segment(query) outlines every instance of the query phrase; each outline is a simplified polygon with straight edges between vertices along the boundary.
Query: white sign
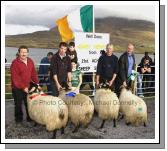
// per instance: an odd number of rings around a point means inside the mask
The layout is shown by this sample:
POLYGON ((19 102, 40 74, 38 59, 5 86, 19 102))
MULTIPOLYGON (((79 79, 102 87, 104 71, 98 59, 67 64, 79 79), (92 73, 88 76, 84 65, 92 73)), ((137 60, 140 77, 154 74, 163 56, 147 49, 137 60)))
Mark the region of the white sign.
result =
POLYGON ((81 72, 96 72, 97 65, 99 57, 100 57, 100 50, 105 50, 110 38, 108 33, 88 33, 76 32, 75 35, 75 46, 77 53, 79 65, 79 70, 80 68, 81 72))

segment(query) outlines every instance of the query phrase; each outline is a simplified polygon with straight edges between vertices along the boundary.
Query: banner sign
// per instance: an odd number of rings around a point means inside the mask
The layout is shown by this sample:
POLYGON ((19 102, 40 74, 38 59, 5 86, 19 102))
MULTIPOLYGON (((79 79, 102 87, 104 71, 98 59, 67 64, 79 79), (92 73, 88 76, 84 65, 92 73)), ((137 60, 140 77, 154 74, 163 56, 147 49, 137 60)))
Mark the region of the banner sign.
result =
POLYGON ((96 72, 97 65, 99 57, 100 57, 100 50, 105 50, 110 38, 108 33, 88 33, 76 32, 75 35, 75 46, 77 53, 79 65, 79 70, 80 68, 81 72, 96 72))

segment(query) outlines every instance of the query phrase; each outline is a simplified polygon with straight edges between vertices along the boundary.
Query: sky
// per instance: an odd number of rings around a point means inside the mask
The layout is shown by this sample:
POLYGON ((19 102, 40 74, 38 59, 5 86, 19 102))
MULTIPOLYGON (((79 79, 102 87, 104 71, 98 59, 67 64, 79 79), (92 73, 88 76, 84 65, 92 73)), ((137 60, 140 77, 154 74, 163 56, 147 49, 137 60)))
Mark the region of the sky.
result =
MULTIPOLYGON (((31 33, 37 31, 49 30, 49 29, 54 27, 55 26, 55 21, 73 11, 82 7, 81 5, 63 5, 63 7, 58 5, 46 5, 48 6, 40 5, 37 6, 33 5, 7 5, 5 8, 5 35, 14 35, 18 34, 31 33)), ((95 4, 94 9, 95 18, 102 18, 112 16, 119 17, 123 17, 131 19, 140 19, 155 22, 155 10, 154 6, 146 5, 123 5, 111 6, 113 5, 107 6, 96 5, 95 4)))

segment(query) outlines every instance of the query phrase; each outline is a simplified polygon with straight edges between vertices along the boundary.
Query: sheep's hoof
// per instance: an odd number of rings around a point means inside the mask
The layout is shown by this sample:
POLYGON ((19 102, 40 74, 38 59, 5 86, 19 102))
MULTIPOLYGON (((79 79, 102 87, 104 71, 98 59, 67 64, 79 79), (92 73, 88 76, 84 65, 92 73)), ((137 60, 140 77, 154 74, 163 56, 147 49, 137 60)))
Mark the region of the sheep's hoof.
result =
POLYGON ((103 120, 100 127, 98 128, 101 129, 102 129, 104 125, 105 121, 106 120, 103 120))
POLYGON ((35 127, 39 124, 35 122, 34 124, 34 128, 35 127))
POLYGON ((126 124, 128 127, 131 123, 130 122, 126 122, 126 124))
POLYGON ((85 125, 84 128, 87 129, 88 127, 88 125, 85 125))
POLYGON ((113 127, 116 127, 116 119, 113 119, 113 124, 114 122, 113 127))
POLYGON ((52 139, 55 139, 56 138, 56 134, 57 130, 54 130, 53 133, 52 139))
POLYGON ((64 128, 65 127, 61 128, 61 134, 64 134, 64 128))
POLYGON ((78 126, 76 126, 72 132, 73 133, 78 132, 78 130, 80 126, 79 124, 78 126))
POLYGON ((147 127, 146 123, 144 121, 144 127, 147 127))

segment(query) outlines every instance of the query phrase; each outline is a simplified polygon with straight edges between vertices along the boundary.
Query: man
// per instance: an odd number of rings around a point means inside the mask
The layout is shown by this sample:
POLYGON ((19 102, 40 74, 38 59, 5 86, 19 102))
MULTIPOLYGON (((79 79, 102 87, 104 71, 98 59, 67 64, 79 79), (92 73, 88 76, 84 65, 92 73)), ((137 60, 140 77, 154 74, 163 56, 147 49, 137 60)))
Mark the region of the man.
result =
MULTIPOLYGON (((50 82, 49 71, 50 73, 49 69, 49 65, 40 65, 38 75, 39 73, 40 83, 39 81, 40 85, 44 85, 45 83, 47 86, 48 95, 49 93, 50 95, 52 90, 51 87, 50 82)), ((47 57, 45 57, 41 60, 40 64, 50 64, 51 60, 53 56, 53 53, 52 52, 48 52, 47 57)))
POLYGON ((127 51, 121 55, 118 62, 119 66, 119 71, 117 79, 117 90, 119 93, 119 89, 121 85, 127 86, 130 87, 131 85, 131 80, 129 80, 129 78, 132 72, 133 69, 134 71, 135 63, 135 57, 133 51, 134 53, 134 48, 133 44, 129 43, 127 49, 127 51))
POLYGON ((108 83, 110 88, 114 91, 115 89, 115 81, 118 71, 118 59, 113 53, 114 48, 112 44, 107 44, 106 49, 106 53, 102 55, 99 59, 97 67, 97 71, 96 84, 98 88, 99 86, 99 84, 102 83, 106 83, 106 82, 108 83))
POLYGON ((50 70, 51 85, 52 89, 52 93, 54 96, 58 96, 59 95, 59 91, 63 88, 65 83, 69 85, 70 88, 71 86, 71 62, 70 58, 66 55, 67 48, 67 44, 65 42, 61 42, 59 45, 59 50, 53 57, 51 61, 50 70))
POLYGON ((14 98, 15 106, 15 121, 19 126, 23 120, 22 101, 24 101, 24 103, 26 110, 27 117, 27 121, 31 121, 31 120, 28 113, 27 104, 27 97, 28 89, 30 85, 30 82, 34 82, 34 83, 38 84, 38 79, 34 64, 33 62, 28 56, 29 49, 25 46, 20 46, 18 50, 18 57, 15 59, 13 61, 11 65, 11 75, 12 89, 12 93, 14 98))

